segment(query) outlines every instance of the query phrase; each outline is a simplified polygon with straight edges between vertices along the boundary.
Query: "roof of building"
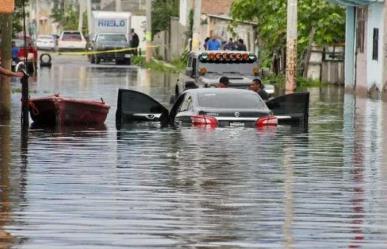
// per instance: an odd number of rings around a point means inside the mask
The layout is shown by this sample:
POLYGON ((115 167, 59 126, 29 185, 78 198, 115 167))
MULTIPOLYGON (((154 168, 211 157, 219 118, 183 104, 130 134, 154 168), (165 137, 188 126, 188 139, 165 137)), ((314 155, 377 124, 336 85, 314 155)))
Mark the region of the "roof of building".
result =
POLYGON ((385 1, 383 0, 328 0, 328 1, 333 3, 342 5, 347 6, 362 6, 371 4, 376 2, 380 2, 381 3, 385 1))

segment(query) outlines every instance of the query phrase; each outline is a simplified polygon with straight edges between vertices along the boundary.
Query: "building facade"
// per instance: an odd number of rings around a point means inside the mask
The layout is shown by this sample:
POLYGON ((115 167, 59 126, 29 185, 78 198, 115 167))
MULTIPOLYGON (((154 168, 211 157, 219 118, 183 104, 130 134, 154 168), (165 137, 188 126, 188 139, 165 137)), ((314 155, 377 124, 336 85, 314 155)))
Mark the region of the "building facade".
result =
POLYGON ((345 60, 345 82, 346 88, 362 94, 375 94, 381 96, 387 88, 387 3, 383 0, 329 0, 346 8, 346 37, 345 60))

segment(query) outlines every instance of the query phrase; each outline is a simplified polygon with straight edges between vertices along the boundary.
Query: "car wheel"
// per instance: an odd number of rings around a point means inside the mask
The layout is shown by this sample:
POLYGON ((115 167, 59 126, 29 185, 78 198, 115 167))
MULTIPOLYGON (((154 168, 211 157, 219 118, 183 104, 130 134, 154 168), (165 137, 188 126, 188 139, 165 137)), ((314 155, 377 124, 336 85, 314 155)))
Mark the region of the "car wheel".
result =
POLYGON ((127 65, 131 65, 131 59, 125 59, 125 64, 127 65))
POLYGON ((92 54, 92 56, 90 56, 90 62, 93 64, 95 64, 95 58, 92 54))

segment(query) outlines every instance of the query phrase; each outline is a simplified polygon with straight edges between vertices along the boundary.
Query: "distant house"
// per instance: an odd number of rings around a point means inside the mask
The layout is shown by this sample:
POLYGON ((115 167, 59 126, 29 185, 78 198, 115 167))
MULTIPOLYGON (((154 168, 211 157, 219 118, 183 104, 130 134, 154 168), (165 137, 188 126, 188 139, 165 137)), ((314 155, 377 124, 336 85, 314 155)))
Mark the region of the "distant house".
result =
POLYGON ((382 94, 387 86, 387 3, 383 0, 329 0, 329 1, 346 7, 346 39, 345 62, 345 83, 346 87, 359 93, 371 93, 382 94))
MULTIPOLYGON (((256 24, 252 22, 241 22, 237 25, 233 27, 233 34, 230 29, 230 24, 233 22, 230 14, 233 0, 201 0, 201 26, 200 35, 202 43, 206 37, 210 37, 211 35, 215 35, 227 42, 230 37, 236 39, 240 38, 244 40, 248 50, 255 51, 256 29, 256 24)), ((189 13, 194 7, 194 0, 180 0, 180 22, 183 26, 188 27, 188 19, 189 13)))

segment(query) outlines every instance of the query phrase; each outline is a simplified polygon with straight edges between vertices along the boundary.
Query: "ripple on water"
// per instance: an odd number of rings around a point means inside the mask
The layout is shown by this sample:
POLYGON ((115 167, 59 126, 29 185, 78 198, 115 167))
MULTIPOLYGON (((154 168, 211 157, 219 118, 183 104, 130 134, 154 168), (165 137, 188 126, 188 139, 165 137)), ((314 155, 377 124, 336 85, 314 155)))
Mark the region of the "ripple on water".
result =
MULTIPOLYGON (((210 129, 185 128, 167 129, 140 127, 117 132, 114 128, 114 114, 109 115, 106 130, 73 130, 61 131, 31 130, 26 145, 21 138, 16 118, 9 124, 0 126, 2 179, 1 187, 2 229, 8 233, 10 243, 16 248, 175 248, 183 247, 202 248, 384 248, 387 232, 385 167, 383 140, 374 138, 383 135, 382 131, 367 128, 373 121, 362 111, 354 118, 354 112, 349 105, 343 109, 342 98, 323 100, 312 90, 312 102, 309 128, 307 132, 291 127, 261 130, 238 128, 210 129)), ((120 79, 120 83, 100 80, 104 70, 93 71, 94 86, 84 85, 84 92, 92 93, 102 89, 124 87, 125 83, 136 88, 143 88, 132 81, 126 83, 121 76, 133 80, 136 71, 107 73, 111 79, 120 79)), ((72 78, 66 81, 65 93, 77 84, 72 78)), ((52 85, 42 82, 38 90, 52 89, 52 85)), ((114 104, 116 91, 104 98, 114 104)), ((161 87, 150 84, 148 93, 161 87)), ((370 111, 381 107, 372 102, 370 111)), ((168 90, 159 95, 166 99, 168 90)))

